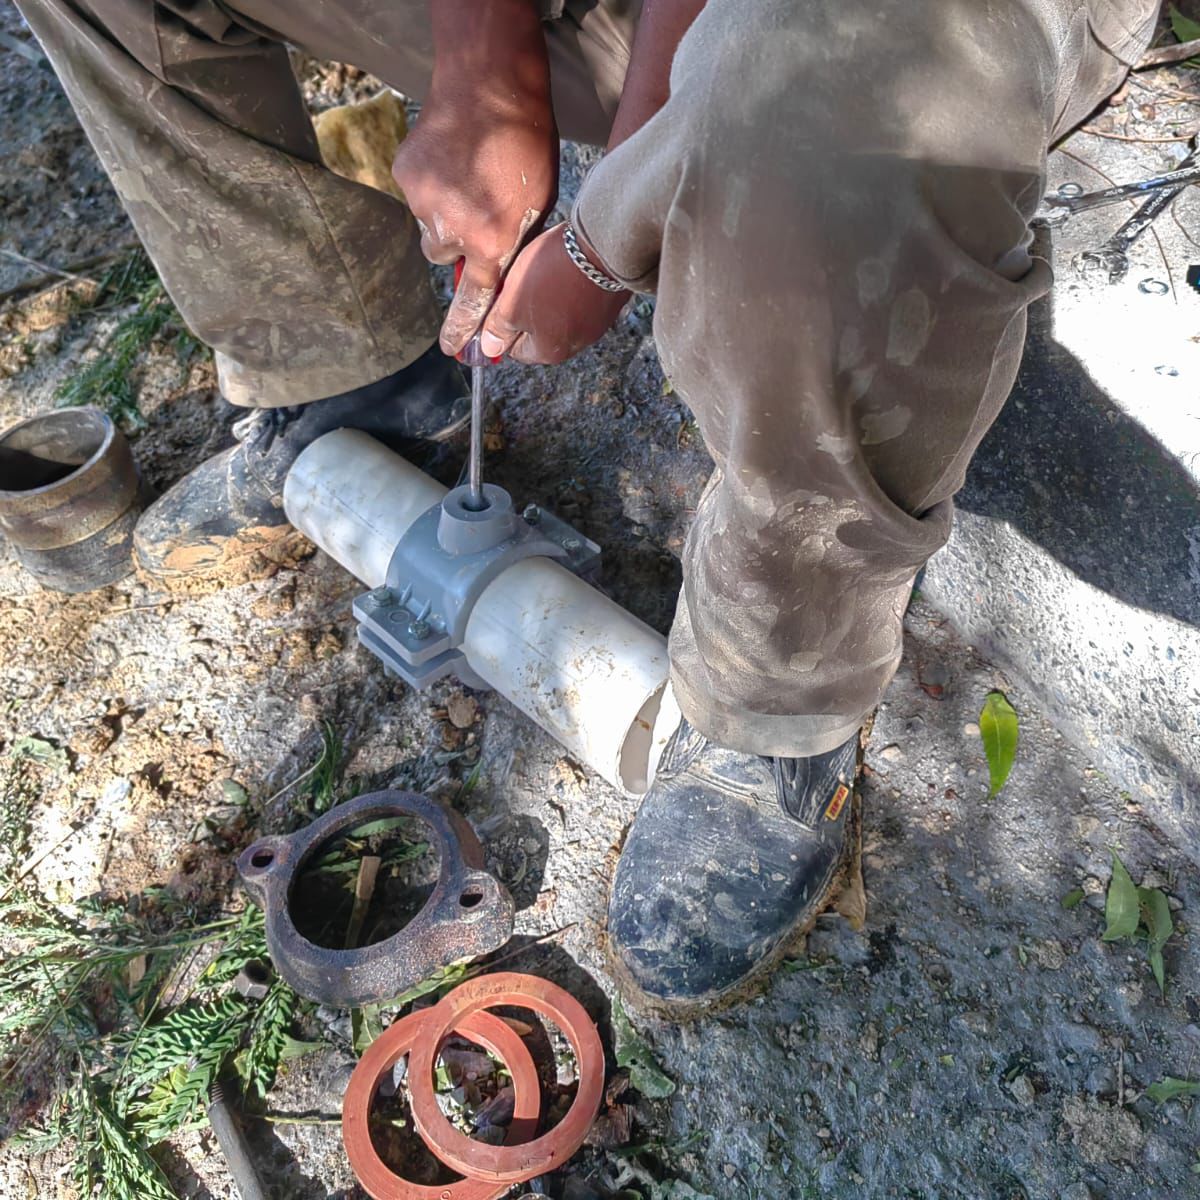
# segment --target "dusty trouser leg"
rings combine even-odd
[[[164,282],[192,331],[215,349],[223,395],[233,403],[263,406],[296,405],[380,380],[411,363],[435,341],[439,318],[412,217],[398,201],[334,174],[323,165],[281,38],[323,56],[362,66],[412,95],[423,95],[432,62],[427,0],[346,0],[302,6],[257,0],[225,5],[205,0],[20,0],[20,9],[42,43]],[[602,140],[615,109],[641,0],[550,3],[546,12],[563,14],[548,26],[557,109],[566,135]]]
[[[830,901],[851,841],[857,732],[895,670],[913,573],[944,540],[967,461],[1010,389],[1023,336],[1025,307],[1048,285],[1048,268],[1029,255],[1028,220],[1039,199],[1046,144],[1074,104],[1075,62],[1067,48],[1088,46],[1088,13],[1078,0],[875,0],[709,0],[673,63],[671,101],[650,126],[604,161],[580,195],[577,222],[611,270],[658,293],[656,331],[666,372],[692,406],[717,465],[686,547],[683,593],[671,639],[672,677],[685,717],[625,838],[610,894],[607,941],[615,974],[629,996],[681,1019],[748,994]]]
[[[1026,306],[1049,287],[1050,270],[1030,256],[1028,222],[1040,199],[1047,143],[1069,103],[1078,63],[1064,61],[1065,49],[1085,43],[1087,13],[1078,3],[1026,0],[983,6],[964,0],[888,0],[871,8],[839,0],[709,0],[675,57],[670,102],[648,126],[599,165],[579,198],[576,222],[615,275],[658,296],[655,330],[665,371],[694,412],[717,466],[686,544],[683,590],[670,640],[674,685],[685,715],[704,735],[739,751],[794,757],[825,753],[850,737],[879,700],[900,659],[902,617],[916,571],[944,543],[967,462],[1011,389],[1023,343]]]
[[[175,302],[192,330],[217,351],[223,394],[233,402],[282,406],[327,396],[388,376],[416,359],[435,339],[438,317],[411,216],[397,200],[333,174],[321,164],[317,144],[284,48],[241,28],[214,2],[157,5],[144,0],[21,0],[21,10],[47,52],[92,143]]]
[[[324,0],[320,3],[298,5],[290,0],[230,0],[226,7],[242,22],[273,39],[287,41],[318,58],[353,63],[418,101],[426,96],[434,64],[429,0]],[[560,135],[569,139],[601,145],[606,141],[619,101],[643,0],[531,0],[544,16],[555,115]]]

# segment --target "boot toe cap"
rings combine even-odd
[[[620,974],[651,1003],[662,1005],[702,1005],[732,990],[753,970],[757,957],[751,946],[725,946],[715,939],[709,923],[677,908],[668,896],[631,895],[617,877],[610,903],[608,922],[609,948]]]
[[[277,563],[288,542],[299,538],[281,509],[263,496],[248,493],[240,485],[233,457],[241,447],[234,447],[204,462],[169,489],[143,512],[134,531],[134,555],[139,570],[152,581],[168,585],[191,579],[216,579],[229,583],[264,573],[259,563]]]

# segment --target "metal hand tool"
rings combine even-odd
[[[1175,183],[1154,192],[1116,232],[1102,245],[1096,249],[1083,251],[1075,258],[1075,266],[1082,274],[1102,274],[1109,283],[1118,283],[1129,270],[1128,252],[1136,241],[1189,184]],[[1200,147],[1194,147],[1180,167],[1180,172],[1200,167]]]
[[[489,506],[483,488],[483,471],[484,429],[486,414],[486,404],[484,396],[484,370],[487,365],[497,363],[500,359],[489,359],[481,350],[480,335],[476,334],[459,353],[457,359],[471,369],[471,423],[470,430],[467,507],[474,511],[482,511]],[[463,269],[463,262],[461,258],[455,266],[455,287],[459,285]]]
[[[1200,182],[1200,166],[1181,167],[1168,173],[1144,180],[1091,192],[1061,191],[1046,196],[1043,203],[1051,209],[1062,210],[1072,214],[1113,204],[1138,195],[1155,192],[1167,188],[1178,188]]]

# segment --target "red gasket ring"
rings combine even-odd
[[[367,1048],[352,1075],[343,1100],[342,1135],[348,1159],[359,1182],[374,1200],[496,1200],[505,1195],[511,1185],[469,1178],[441,1186],[418,1185],[397,1175],[378,1156],[370,1136],[369,1115],[380,1082],[423,1035],[433,1009],[426,1009],[397,1020]],[[518,1034],[500,1018],[480,1012],[460,1021],[451,1032],[478,1043],[502,1060],[512,1077],[515,1095],[513,1120],[509,1129],[508,1140],[530,1135],[535,1131],[541,1108],[540,1081],[531,1054]]]
[[[412,1118],[425,1143],[447,1166],[472,1178],[509,1184],[526,1181],[554,1169],[570,1158],[584,1141],[598,1113],[603,1096],[605,1069],[603,1050],[598,1031],[581,1004],[561,988],[541,978],[515,973],[499,973],[475,977],[448,993],[429,1013],[409,1057],[409,1084]],[[470,1016],[503,1004],[529,1008],[558,1025],[576,1055],[579,1084],[574,1101],[563,1120],[547,1134],[519,1145],[492,1146],[472,1140],[451,1125],[438,1106],[432,1083],[434,1063],[442,1041]]]

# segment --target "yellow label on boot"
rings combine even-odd
[[[832,820],[836,820],[840,814],[847,798],[850,794],[850,790],[846,785],[842,784],[836,790],[826,810],[825,815],[826,819]]]

